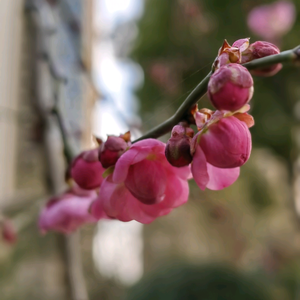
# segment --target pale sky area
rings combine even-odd
[[[105,140],[107,134],[118,135],[129,130],[132,124],[138,125],[140,120],[137,114],[138,108],[138,102],[133,92],[143,81],[143,72],[139,65],[128,59],[119,59],[116,55],[117,50],[112,38],[115,32],[117,26],[125,22],[132,21],[140,17],[143,11],[143,0],[95,0],[95,26],[98,37],[94,44],[93,57],[93,77],[96,85],[103,97],[95,106],[93,128],[95,134]],[[95,236],[93,246],[93,253],[96,266],[99,271],[104,277],[113,278],[126,285],[132,285],[141,278],[143,274],[143,237],[142,233],[143,225],[137,222],[133,221],[126,223],[115,221],[104,220],[99,222]],[[132,134],[135,139],[140,133],[136,130]]]

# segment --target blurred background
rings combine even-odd
[[[300,69],[288,64],[273,78],[255,78],[255,93],[250,105],[256,124],[251,130],[253,141],[253,151],[250,159],[241,169],[241,176],[235,184],[221,191],[201,191],[194,182],[190,181],[190,197],[187,204],[146,226],[134,222],[102,221],[95,225],[84,226],[79,232],[67,237],[54,233],[41,236],[37,227],[38,212],[50,195],[58,193],[65,189],[64,178],[65,167],[58,121],[51,111],[54,104],[61,110],[63,126],[76,152],[92,147],[92,134],[105,138],[107,134],[119,134],[131,129],[134,139],[172,115],[188,94],[209,71],[224,38],[231,44],[239,38],[251,37],[250,42],[265,40],[275,43],[282,51],[299,46],[299,23],[300,2],[241,0],[1,0],[0,57],[0,219],[9,219],[17,232],[17,242],[14,237],[0,239],[0,300],[21,300],[154,299],[255,299],[294,300],[300,298]],[[208,99],[204,96],[198,106],[211,108]],[[167,142],[168,134],[160,139]]]

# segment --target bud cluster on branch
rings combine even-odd
[[[271,43],[259,41],[249,45],[249,38],[237,40],[231,47],[225,40],[213,65],[212,72],[196,88],[181,106],[174,116],[136,141],[131,142],[130,132],[117,136],[109,136],[105,142],[98,139],[98,148],[85,151],[74,158],[68,169],[67,176],[71,189],[49,201],[41,213],[39,223],[41,231],[55,230],[65,233],[70,233],[84,223],[96,221],[103,218],[120,220],[126,222],[133,220],[146,224],[150,223],[160,216],[167,215],[175,208],[187,202],[189,193],[188,182],[192,177],[201,189],[221,190],[235,182],[239,176],[241,166],[246,163],[250,156],[252,144],[249,128],[254,125],[254,119],[248,112],[250,108],[249,102],[253,95],[254,88],[251,74],[259,76],[272,76],[282,68],[281,61],[297,59],[300,54],[294,50],[281,54],[278,48]],[[215,111],[205,108],[198,109],[196,102],[207,90],[211,103],[216,109]],[[250,64],[258,60],[263,60],[270,56],[271,60],[250,72],[242,64],[246,63]],[[167,144],[155,139],[173,127],[171,136]]]

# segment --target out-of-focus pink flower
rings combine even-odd
[[[186,166],[190,164],[192,160],[192,156],[190,152],[190,145],[192,138],[194,135],[194,131],[190,127],[184,126],[180,124],[173,127],[170,140],[168,140],[165,151],[165,155],[169,163],[173,166],[177,167],[181,167]]]
[[[107,140],[104,144],[103,149],[99,154],[99,159],[102,164],[103,168],[107,168],[114,165],[122,154],[129,148],[131,144],[130,141],[130,132],[128,132],[123,135],[118,136],[120,137],[114,136],[108,136]]]
[[[149,74],[151,79],[156,85],[165,90],[168,94],[173,95],[177,93],[178,91],[178,86],[179,88],[178,82],[179,80],[177,76],[178,72],[174,72],[175,67],[171,65],[164,62],[153,62],[149,67]]]
[[[165,144],[155,139],[147,139],[136,143],[120,157],[115,166],[114,172],[105,179],[99,192],[99,198],[92,204],[91,211],[95,217],[99,217],[99,213],[103,209],[108,216],[124,221],[134,220],[146,224],[151,222],[158,217],[170,213],[172,209],[183,204],[187,201],[189,190],[187,180],[190,175],[190,171],[188,167],[176,168],[170,165],[165,157]]]
[[[277,1],[271,4],[267,5],[256,6],[249,14],[247,22],[250,29],[257,35],[262,37],[267,40],[275,42],[285,34],[291,29],[295,21],[296,14],[295,7],[293,3],[289,1]]]
[[[239,167],[247,161],[250,155],[251,149],[251,136],[248,127],[253,126],[254,122],[252,117],[245,112],[248,108],[247,106],[239,112],[234,112],[227,116],[225,112],[216,111],[205,124],[200,123],[200,130],[193,139],[191,146],[191,152],[193,155],[193,161],[191,167],[193,177],[199,187],[204,190],[206,187],[213,190],[219,190],[229,186],[236,181],[239,175]]]
[[[225,65],[221,66],[211,77],[208,86],[208,94],[209,98],[214,106],[219,110],[224,110],[235,111],[239,109],[244,106],[247,102],[251,100],[253,93],[253,80],[251,75],[247,69],[239,64],[232,63]]]
[[[16,242],[17,238],[17,233],[15,228],[11,220],[10,220],[6,218],[0,222],[0,228],[2,231],[2,237],[5,242],[9,244],[13,244]]]
[[[253,60],[272,55],[279,54],[280,52],[279,48],[275,45],[271,43],[263,41],[257,41],[249,46],[243,53],[242,56],[242,63],[245,63]],[[267,67],[259,69],[251,70],[251,74],[258,76],[272,76],[276,74],[277,72],[281,70],[282,66],[283,65],[279,63],[274,65]]]
[[[95,149],[83,152],[73,160],[71,167],[71,176],[74,180],[81,188],[89,190],[90,189],[94,189],[100,187],[101,183],[102,183],[103,179],[102,175],[104,171],[104,169],[99,161],[98,156],[99,149]]]
[[[89,213],[89,209],[93,201],[96,199],[97,195],[95,191],[87,191],[76,187],[58,196],[51,198],[47,203],[41,212],[39,218],[39,227],[42,233],[45,233],[50,230],[58,231],[66,234],[70,233],[74,231],[80,226],[86,223],[93,223],[97,221],[97,219]],[[107,217],[103,211],[101,212],[99,211],[98,215],[98,219]]]

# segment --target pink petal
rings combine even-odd
[[[172,173],[184,180],[187,180],[192,178],[191,171],[191,170],[190,166],[182,167],[178,168],[176,167],[172,167],[171,165],[172,171]]]
[[[165,144],[162,142],[158,140],[154,139],[147,139],[139,141],[138,142],[133,144],[131,147],[131,149],[138,148],[145,148],[143,147],[150,148],[158,148],[162,151],[164,151],[165,147]]]
[[[116,183],[120,183],[122,182],[126,179],[129,169],[131,165],[141,161],[147,157],[152,151],[151,148],[130,148],[129,150],[122,155],[116,163],[112,179],[114,180],[112,181]]]
[[[164,198],[165,190],[166,190],[167,176],[166,171],[163,165],[159,161],[155,160],[150,160],[146,159],[131,166],[129,170],[128,175],[125,181],[126,186],[135,198],[146,204],[153,204],[161,202]]]
[[[80,226],[85,223],[96,222],[97,220],[88,211],[91,204],[95,199],[91,197],[80,197],[73,195],[65,194],[61,199],[57,201],[51,202],[52,204],[45,207],[42,211],[39,218],[39,226],[42,232],[45,232],[49,230],[54,230],[59,231],[63,233],[69,233],[75,230]]]
[[[110,217],[115,218],[121,221],[126,222],[133,220],[146,224],[152,222],[155,218],[148,216],[139,206],[139,202],[129,191],[123,183],[119,184],[112,183],[112,174],[106,178],[101,187],[99,192],[99,196],[97,200],[92,204],[91,212],[95,217],[99,217],[103,211]]]
[[[138,200],[127,190],[127,195],[126,193],[127,201],[126,212],[129,214],[132,219],[137,221],[143,224],[148,224],[154,221],[157,216],[152,216],[147,214],[142,208],[142,206],[146,206],[147,205],[143,204]]]
[[[218,168],[213,166],[208,163],[207,164],[207,170],[209,177],[209,181],[207,185],[207,188],[213,190],[220,190],[229,186],[235,182],[239,176],[240,172],[240,167],[227,169],[222,168]]]
[[[122,185],[114,184],[111,180],[112,175],[109,175],[103,182],[100,189],[98,198],[93,203],[91,207],[91,213],[94,217],[98,219],[102,217],[104,211],[108,216],[113,218],[116,217],[123,208],[125,204],[123,200],[122,193]]]
[[[196,149],[195,153],[193,157],[193,161],[191,165],[191,170],[195,181],[200,188],[200,189],[205,190],[206,187],[209,180],[209,176],[207,171],[207,167],[206,158],[199,144],[196,148]]]
[[[162,201],[166,204],[168,203],[170,207],[174,208],[179,206],[182,205],[187,202],[189,194],[189,186],[187,180],[183,180],[178,178],[174,176],[173,178],[169,178],[168,185],[167,183],[166,196],[164,201]]]

